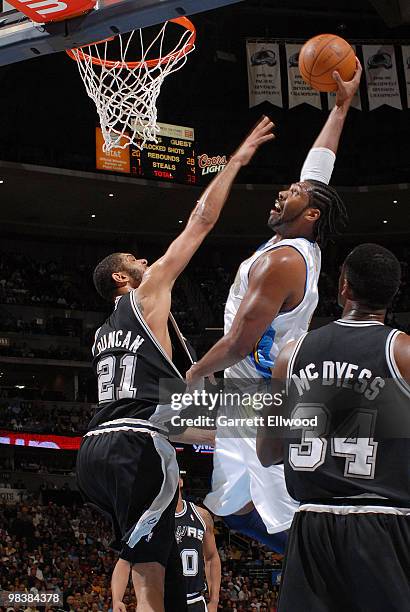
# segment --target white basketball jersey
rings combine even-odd
[[[307,331],[318,302],[318,284],[321,262],[321,254],[318,244],[303,238],[285,239],[279,240],[274,236],[264,244],[249,258],[240,265],[234,282],[231,287],[225,309],[224,321],[225,325],[224,334],[228,333],[238,310],[248,288],[249,271],[257,259],[266,252],[285,246],[293,247],[303,256],[306,266],[306,279],[304,296],[301,302],[294,308],[287,312],[280,313],[275,317],[250,354],[244,359],[225,370],[225,378],[270,378],[273,365],[276,357],[284,345],[290,341],[296,340]]]

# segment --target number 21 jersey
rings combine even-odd
[[[181,371],[185,372],[192,363],[189,350],[174,320],[170,314],[170,335],[173,348],[173,360],[171,360],[146,323],[137,302],[135,290],[116,299],[115,308],[111,315],[97,331],[93,348],[93,367],[98,380],[98,409],[89,425],[89,430],[105,422],[121,419],[138,419],[160,424],[167,422],[173,413],[167,402],[168,398],[167,391],[161,392],[161,385],[165,385],[166,381],[172,381],[172,391],[178,390],[185,391],[185,385]],[[180,369],[175,366],[178,360]]]

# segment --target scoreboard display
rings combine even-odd
[[[96,163],[97,169],[130,174],[142,178],[168,181],[192,185],[197,184],[196,167],[194,129],[187,127],[162,123],[158,123],[159,131],[157,135],[157,142],[146,142],[142,149],[132,145],[123,149],[115,149],[105,154],[102,149],[103,141],[101,129],[97,127],[96,140]]]
[[[191,128],[162,123],[157,123],[160,130],[157,135],[157,143],[151,142],[146,142],[142,150],[136,147],[130,147],[131,158],[130,162],[132,174],[140,177],[171,181],[188,184],[196,184],[194,140],[194,130]]]

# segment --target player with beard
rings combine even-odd
[[[166,424],[173,413],[170,404],[171,397],[160,394],[160,381],[172,381],[180,390],[185,391],[183,373],[192,362],[189,350],[170,313],[172,287],[216,222],[239,170],[250,161],[259,146],[273,139],[272,122],[265,116],[234,153],[226,167],[211,183],[199,199],[184,230],[173,242],[164,255],[149,267],[145,259],[137,260],[132,254],[116,253],[108,256],[97,265],[94,272],[94,283],[100,295],[113,303],[114,311],[97,332],[93,348],[93,366],[98,379],[98,407],[80,447],[77,462],[78,485],[85,498],[111,519],[115,538],[111,547],[120,554],[112,579],[113,612],[125,611],[122,599],[131,572],[139,609],[145,612],[163,612],[165,569],[181,567],[174,532],[179,472],[174,450],[168,439]],[[174,577],[165,609],[180,612],[186,609],[186,600],[182,575]]]
[[[280,350],[287,342],[298,338],[307,331],[318,300],[318,283],[321,261],[320,249],[329,234],[337,233],[345,223],[347,218],[343,203],[335,190],[328,186],[342,129],[353,97],[359,86],[362,69],[359,60],[353,81],[344,83],[337,72],[333,75],[337,83],[336,104],[308,155],[301,173],[301,180],[280,192],[270,213],[268,224],[275,234],[250,257],[241,264],[229,294],[225,310],[225,335],[187,373],[187,381],[193,385],[202,377],[225,369],[225,386],[244,389],[244,383],[251,381],[260,386],[264,381],[268,384],[266,391],[270,391],[271,369]],[[229,430],[219,427],[217,431],[211,492],[203,502],[215,514],[223,517],[228,526],[262,542],[273,550],[283,552],[286,539],[284,531],[289,528],[297,505],[286,490],[282,465],[276,465],[266,469],[261,466],[256,455],[256,430],[233,429]],[[247,407],[230,406],[230,416],[252,416]]]

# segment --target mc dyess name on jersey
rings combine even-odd
[[[379,376],[375,376],[370,369],[361,367],[352,363],[328,360],[319,365],[312,363],[300,369],[298,374],[293,373],[291,377],[300,396],[311,389],[310,381],[320,380],[321,386],[334,386],[340,388],[350,389],[364,396],[369,401],[373,400],[379,395],[380,391],[385,385],[385,381]]]

